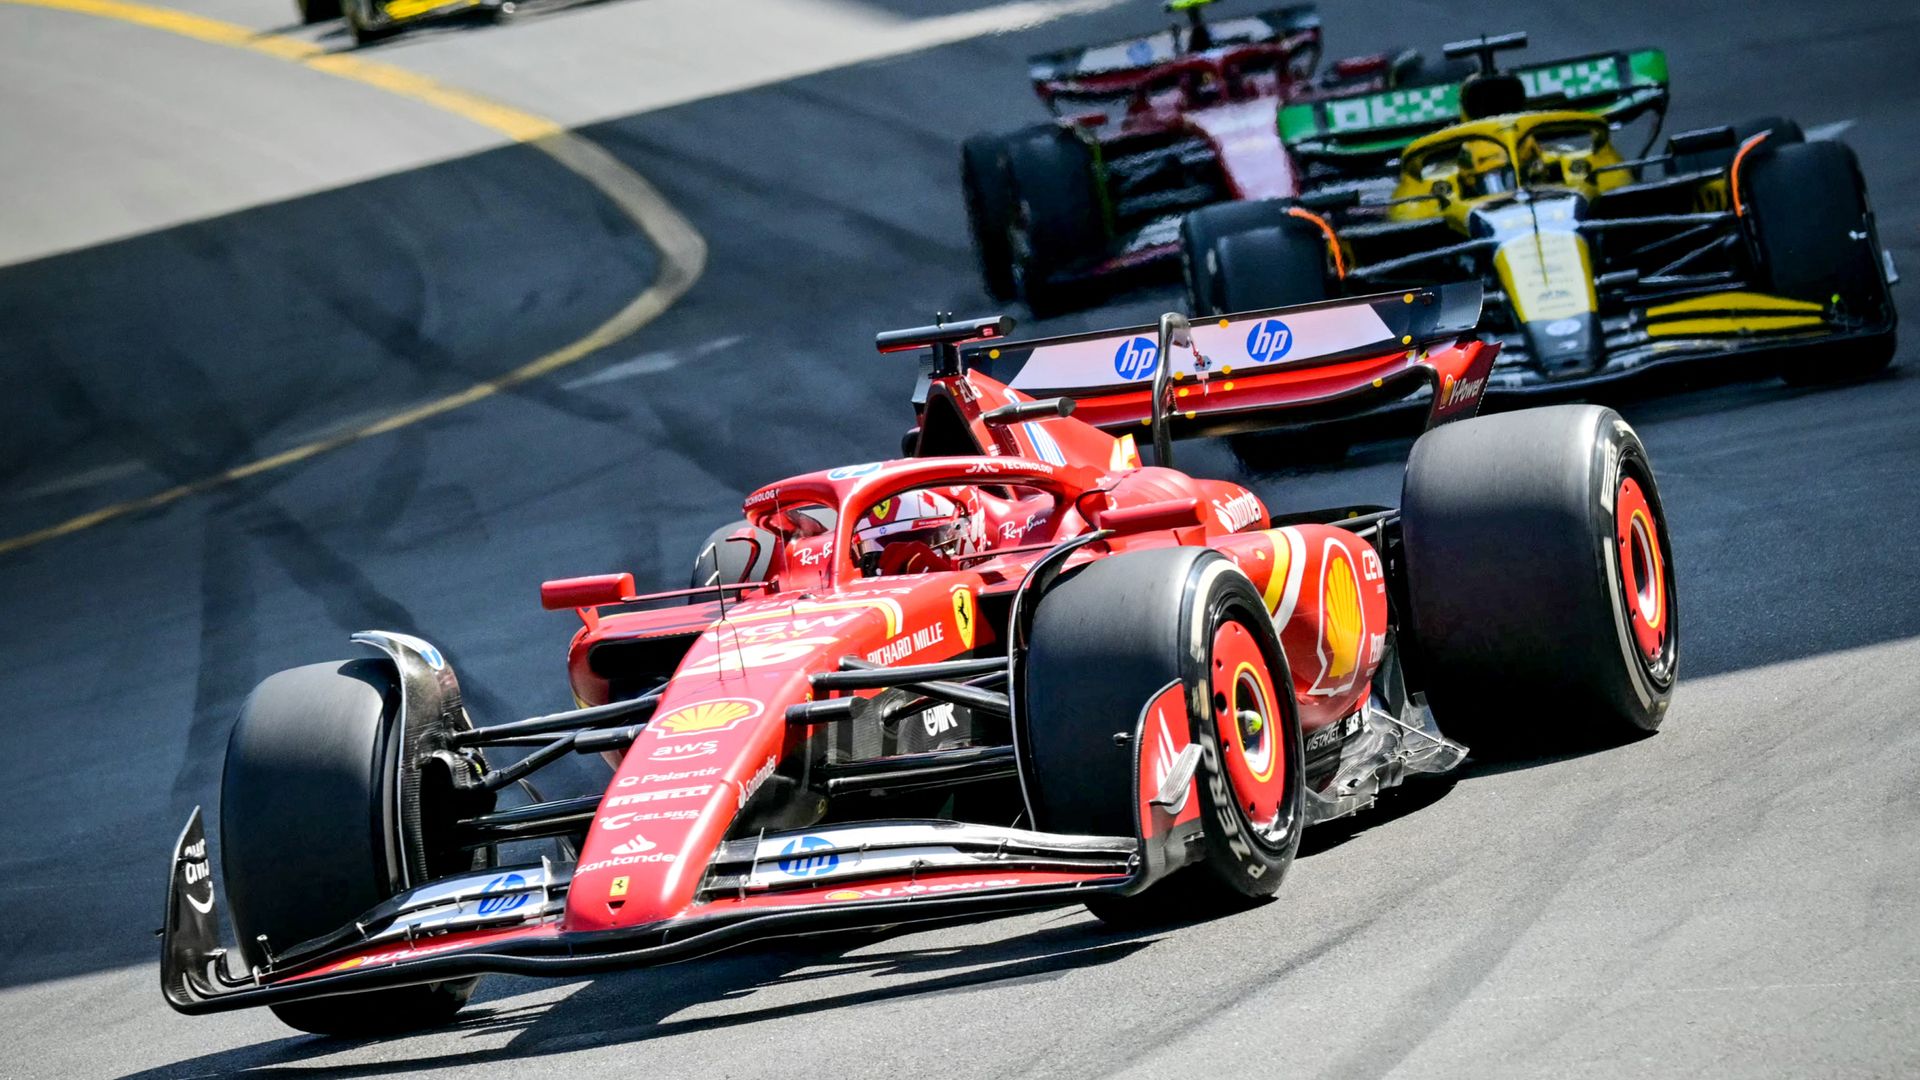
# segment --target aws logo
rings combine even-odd
[[[1345,691],[1354,683],[1360,664],[1361,650],[1366,637],[1365,615],[1358,574],[1348,551],[1335,540],[1329,538],[1324,549],[1320,583],[1320,630],[1315,650],[1321,664],[1320,673],[1309,693],[1329,696]]]
[[[747,699],[733,698],[721,698],[681,708],[654,722],[650,726],[668,737],[710,733],[728,730],[746,720],[759,715],[764,709],[760,702]]]

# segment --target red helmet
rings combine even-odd
[[[873,504],[857,521],[853,530],[854,558],[866,573],[911,573],[950,568],[954,557],[979,551],[985,546],[985,526],[977,491],[968,485],[911,490]]]

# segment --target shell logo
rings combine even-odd
[[[864,894],[857,890],[837,890],[825,894],[824,899],[830,901],[852,901],[862,899]]]
[[[680,708],[649,725],[667,736],[679,736],[710,733],[727,730],[746,720],[758,715],[764,710],[761,702],[740,698],[721,698]]]
[[[1351,557],[1344,547],[1330,539],[1327,544],[1321,575],[1320,634],[1317,650],[1323,670],[1310,693],[1337,694],[1350,686],[1357,672],[1366,629],[1359,582]]]

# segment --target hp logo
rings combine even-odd
[[[782,849],[782,857],[778,862],[778,868],[782,874],[798,877],[822,876],[830,873],[838,867],[839,857],[832,853],[815,855],[806,853],[831,849],[834,845],[823,837],[809,836],[788,843]]]
[[[1254,363],[1269,363],[1285,357],[1292,346],[1292,332],[1285,323],[1277,319],[1268,319],[1258,324],[1250,331],[1246,341],[1246,350],[1249,357]]]
[[[520,874],[514,873],[492,879],[481,891],[481,898],[478,905],[478,914],[489,915],[512,911],[523,905],[529,898],[526,892],[508,892],[526,887],[526,881]]]
[[[1114,355],[1114,369],[1123,380],[1134,381],[1152,376],[1158,367],[1158,346],[1154,341],[1145,337],[1136,337],[1123,342]]]

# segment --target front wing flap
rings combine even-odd
[[[199,1014],[492,973],[565,976],[679,961],[763,938],[1079,903],[1095,893],[1136,891],[1148,882],[1136,838],[1067,836],[944,822],[873,822],[730,842],[716,854],[702,902],[663,922],[611,931],[568,932],[562,926],[568,866],[500,868],[423,885],[387,902],[325,938],[297,945],[249,970],[239,970],[219,941],[217,901],[200,811],[196,807],[174,851],[162,937],[161,982],[167,1002],[180,1013]],[[805,843],[797,860],[788,848]]]

